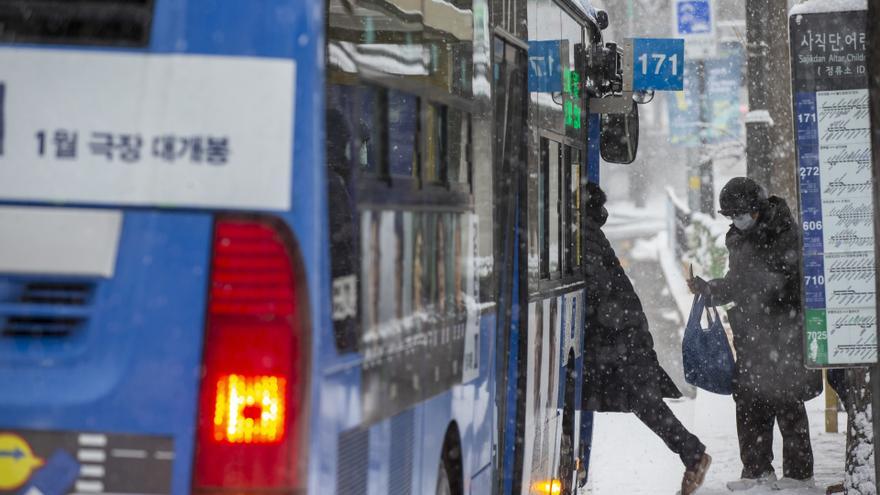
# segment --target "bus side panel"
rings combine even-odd
[[[158,52],[179,52],[283,58],[293,59],[296,64],[293,113],[292,170],[291,207],[289,211],[275,212],[290,228],[305,271],[304,281],[309,303],[309,326],[305,330],[310,341],[310,375],[305,378],[310,385],[307,406],[309,424],[303,450],[310,452],[335,452],[322,446],[320,434],[325,432],[327,417],[321,415],[322,371],[320,365],[336,362],[331,333],[327,218],[324,146],[324,72],[324,2],[320,0],[269,0],[258,2],[243,0],[157,0],[152,49]],[[308,493],[328,493],[320,483],[324,474],[320,468],[327,465],[322,455],[308,455]],[[340,397],[331,394],[331,401]]]
[[[581,307],[583,300],[583,290],[532,302],[529,306],[528,333],[527,375],[525,396],[526,406],[523,457],[523,473],[522,494],[530,494],[534,484],[558,478],[560,468],[564,410],[569,407],[570,414],[579,409],[581,350],[583,311]],[[574,382],[573,404],[566,403],[566,370],[570,366],[579,378]],[[583,419],[584,415],[575,415],[573,436],[579,429],[579,419]],[[579,440],[572,437],[573,446],[576,453]]]
[[[471,382],[456,386],[451,390],[433,398],[415,408],[421,419],[420,434],[416,435],[420,453],[416,458],[420,463],[413,481],[413,493],[433,493],[436,488],[438,470],[446,429],[453,421],[458,429],[462,448],[461,473],[464,493],[470,493],[471,478],[492,464],[493,418],[494,359],[494,346],[491,330],[495,328],[495,314],[484,314],[480,320],[480,363],[479,376]]]
[[[494,365],[496,352],[495,347],[494,330],[497,324],[495,313],[486,313],[481,317],[480,326],[480,375],[478,380],[474,382],[475,395],[471,406],[473,410],[473,436],[470,442],[466,442],[465,451],[470,453],[465,457],[471,460],[470,464],[465,464],[465,473],[469,473],[473,476],[484,471],[491,477],[491,473],[484,468],[491,467],[495,442],[494,409],[494,403],[496,380],[495,373],[497,369]],[[483,493],[472,489],[471,494]]]
[[[128,211],[124,214],[114,277],[92,281],[96,286],[88,322],[69,336],[56,338],[36,336],[3,337],[0,341],[0,424],[4,428],[31,431],[22,435],[27,440],[32,435],[45,445],[76,452],[78,433],[107,434],[106,444],[95,462],[111,473],[132,468],[129,484],[150,483],[135,473],[147,473],[168,483],[169,463],[173,460],[172,493],[188,493],[203,332],[212,222],[211,215]],[[144,463],[127,464],[113,447],[145,452]],[[49,272],[38,279],[49,282],[60,279]],[[5,277],[0,282],[8,282],[21,277]]]

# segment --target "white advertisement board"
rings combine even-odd
[[[159,54],[8,48],[0,49],[0,201],[210,208],[287,210],[290,206],[293,141],[295,66],[294,60],[175,54]]]

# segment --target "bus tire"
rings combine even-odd
[[[444,440],[440,458],[437,481],[436,491],[437,495],[463,495],[463,481],[462,454],[460,438],[456,423],[452,422],[447,429]]]
[[[574,447],[574,440],[575,430],[574,426],[575,406],[574,402],[577,375],[575,371],[574,354],[570,352],[568,358],[568,363],[565,369],[565,384],[562,425],[562,436],[560,444],[560,451],[559,478],[561,482],[561,495],[572,495],[574,491],[573,481],[577,470],[577,457]]]

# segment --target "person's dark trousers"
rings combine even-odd
[[[664,401],[658,397],[644,396],[633,408],[634,414],[665,443],[670,450],[679,455],[687,470],[692,470],[696,467],[705,451],[705,447],[696,436],[690,433],[675,416]]]
[[[808,418],[802,401],[774,401],[748,397],[736,397],[736,406],[737,429],[741,459],[743,464],[742,478],[757,478],[765,474],[775,472],[772,466],[773,454],[772,447],[774,422],[778,422],[783,439],[783,475],[790,478],[802,480],[813,476],[813,456],[809,432]]]

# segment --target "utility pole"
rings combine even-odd
[[[776,0],[746,0],[746,22],[747,38],[749,114],[746,125],[747,175],[767,187],[769,193],[784,197],[797,218],[798,195],[791,109],[791,75],[789,61],[789,52],[787,2]]]
[[[638,208],[644,208],[646,200],[647,185],[646,183],[645,168],[641,161],[638,160],[629,166],[629,195],[634,204]],[[627,30],[626,37],[632,38],[636,37],[635,28],[635,0],[628,0],[626,13],[627,17]]]
[[[880,30],[877,25],[880,20],[880,0],[869,0],[867,10],[866,51],[868,80],[872,157],[874,239],[875,261],[880,251],[876,241],[880,236],[880,195],[880,165],[878,165],[880,158]],[[870,379],[870,384],[872,392],[872,413],[875,480],[875,493],[880,493],[880,444],[877,438],[878,425],[880,425],[880,363],[871,366]],[[875,262],[875,293],[880,295],[880,275],[876,261]],[[880,343],[880,329],[875,329],[878,338],[876,342]]]
[[[699,211],[714,217],[715,213],[713,157],[707,152],[708,142],[709,108],[706,67],[705,59],[697,60],[696,70],[699,88],[700,122],[700,147],[697,155],[696,174],[700,179],[699,196]]]

